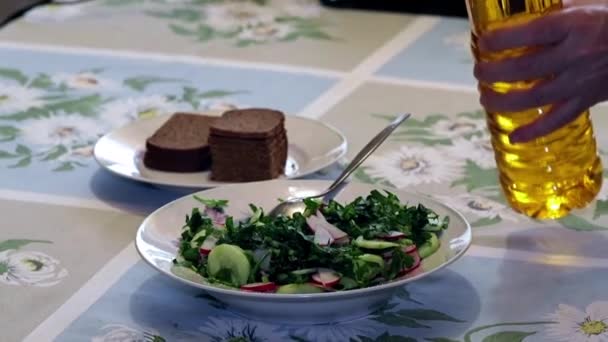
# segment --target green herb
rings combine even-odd
[[[420,204],[412,206],[402,204],[397,196],[389,192],[383,193],[373,190],[366,197],[361,196],[346,204],[333,201],[323,203],[317,200],[305,200],[306,210],[291,217],[270,217],[258,206],[250,204],[251,215],[237,222],[232,216],[227,216],[224,227],[214,227],[212,219],[207,216],[207,211],[193,208],[182,230],[179,253],[174,263],[194,270],[207,278],[207,258],[199,252],[207,237],[212,236],[218,239],[216,245],[226,244],[238,246],[245,251],[251,267],[247,284],[272,281],[279,285],[307,283],[311,281],[311,275],[318,268],[330,269],[340,277],[339,283],[333,287],[338,290],[347,290],[364,287],[395,278],[414,265],[414,257],[404,252],[405,247],[413,244],[420,247],[447,228],[450,220],[446,217],[442,218],[436,213]],[[321,213],[327,222],[347,234],[350,241],[321,246],[315,242],[313,229],[307,224],[307,217]],[[371,250],[360,247],[354,242],[356,238],[378,241],[397,232],[403,233],[403,237],[394,244],[378,244],[382,249]],[[233,283],[234,274],[228,269],[223,269],[211,281],[228,285]],[[224,209],[229,201],[204,199],[193,196],[207,208]]]

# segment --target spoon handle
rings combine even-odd
[[[372,139],[354,158],[340,175],[329,187],[326,191],[314,197],[321,197],[333,192],[334,190],[338,189],[343,182],[373,153],[400,124],[412,115],[408,113],[399,116]]]

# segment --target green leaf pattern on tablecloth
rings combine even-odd
[[[288,42],[301,39],[307,39],[329,41],[334,41],[339,39],[327,31],[328,24],[321,16],[321,5],[315,0],[247,0],[241,1],[219,0],[198,0],[177,2],[164,0],[139,0],[125,1],[106,0],[103,5],[108,6],[147,5],[143,13],[150,17],[166,21],[168,30],[193,42],[204,43],[216,40],[225,40],[237,47],[248,47],[262,44]]]
[[[0,241],[0,285],[17,286],[49,287],[59,284],[64,278],[68,276],[68,271],[61,264],[58,260],[44,253],[36,251],[23,250],[23,248],[31,244],[49,244],[53,242],[42,240],[16,239]]]
[[[41,163],[48,164],[51,171],[58,172],[72,171],[90,165],[94,143],[105,133],[136,119],[171,113],[178,110],[224,110],[238,107],[227,97],[244,92],[220,89],[202,91],[193,87],[185,80],[144,75],[131,76],[121,80],[106,77],[102,67],[73,73],[58,73],[51,75],[43,73],[27,73],[19,69],[0,69],[0,165],[10,169],[25,168]],[[168,83],[175,85],[176,92],[169,94],[147,94],[153,86]]]
[[[514,222],[533,222],[526,217],[516,213],[508,206],[498,182],[498,172],[483,110],[463,112],[448,116],[440,113],[431,114],[423,118],[410,118],[406,124],[399,127],[389,139],[393,144],[392,148],[374,155],[354,174],[359,181],[405,189],[423,185],[444,185],[447,193],[450,189],[466,190],[466,192],[438,194],[434,196],[467,215],[474,227],[488,227],[507,221]],[[604,230],[608,228],[579,216],[573,214],[558,221],[564,227],[576,230],[591,231]],[[608,185],[604,185],[595,204],[593,221],[608,213]],[[394,120],[395,116],[375,113],[371,117],[386,121]]]
[[[317,342],[342,341],[359,342],[394,341],[461,342],[525,342],[531,336],[544,341],[602,341],[608,337],[608,302],[600,301],[591,303],[583,311],[571,306],[562,304],[553,312],[546,315],[537,321],[501,322],[483,325],[474,325],[445,313],[425,308],[412,309],[410,303],[404,308],[400,308],[403,301],[398,300],[391,303],[384,309],[367,318],[347,322],[306,326],[294,326],[273,324],[238,318],[222,308],[209,313],[200,326],[195,327],[192,331],[174,330],[179,336],[178,340],[206,340],[216,342],[240,341],[249,342],[272,341]],[[161,342],[172,340],[169,332],[161,333],[152,327],[146,328],[121,324],[109,324],[102,327],[98,335],[92,338],[91,342],[118,341],[137,341],[141,340]],[[434,329],[435,324],[463,325],[457,336],[433,336]],[[407,320],[384,323],[375,317],[394,315],[395,311],[414,321],[420,321],[426,324],[413,325]],[[407,328],[407,335],[395,331],[400,328]]]

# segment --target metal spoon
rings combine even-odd
[[[268,212],[268,216],[282,216],[290,217],[297,212],[302,213],[305,209],[304,199],[313,198],[325,197],[324,199],[333,197],[337,191],[341,189],[343,184],[352,173],[371,155],[400,124],[412,115],[411,114],[403,114],[398,117],[374,137],[355,157],[335,181],[324,191],[316,195],[300,198],[292,198],[284,201]]]

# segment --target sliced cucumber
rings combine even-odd
[[[388,241],[374,240],[366,240],[361,236],[359,236],[354,242],[356,246],[367,249],[378,250],[379,250],[396,247],[401,246],[397,243],[389,242]]]
[[[307,284],[287,284],[279,287],[276,293],[289,294],[298,294],[317,293],[321,293],[325,291],[320,288],[313,285]]]
[[[307,269],[301,269],[292,271],[291,273],[295,275],[304,275],[316,273],[318,269],[316,268],[309,268]]]
[[[190,244],[191,248],[199,248],[205,239],[203,238],[205,237],[207,232],[206,231],[205,229],[201,229],[197,234],[195,234],[191,240]],[[196,240],[200,239],[200,241],[198,241]]]
[[[414,242],[410,239],[402,239],[396,242],[402,246],[409,246],[414,244]]]
[[[251,265],[245,252],[238,246],[226,244],[221,244],[212,249],[208,257],[207,268],[209,276],[229,283],[236,287],[239,287],[247,283],[251,270]]]
[[[181,278],[194,282],[202,284],[206,284],[207,283],[206,279],[192,269],[185,267],[176,265],[171,268],[172,273]]]
[[[418,248],[418,252],[421,258],[423,259],[428,257],[434,253],[438,250],[440,246],[440,242],[435,233],[430,233],[430,238],[424,243],[420,246]]]
[[[376,264],[381,267],[384,267],[385,263],[383,258],[380,256],[373,254],[363,254],[358,257],[358,259],[366,262]]]

